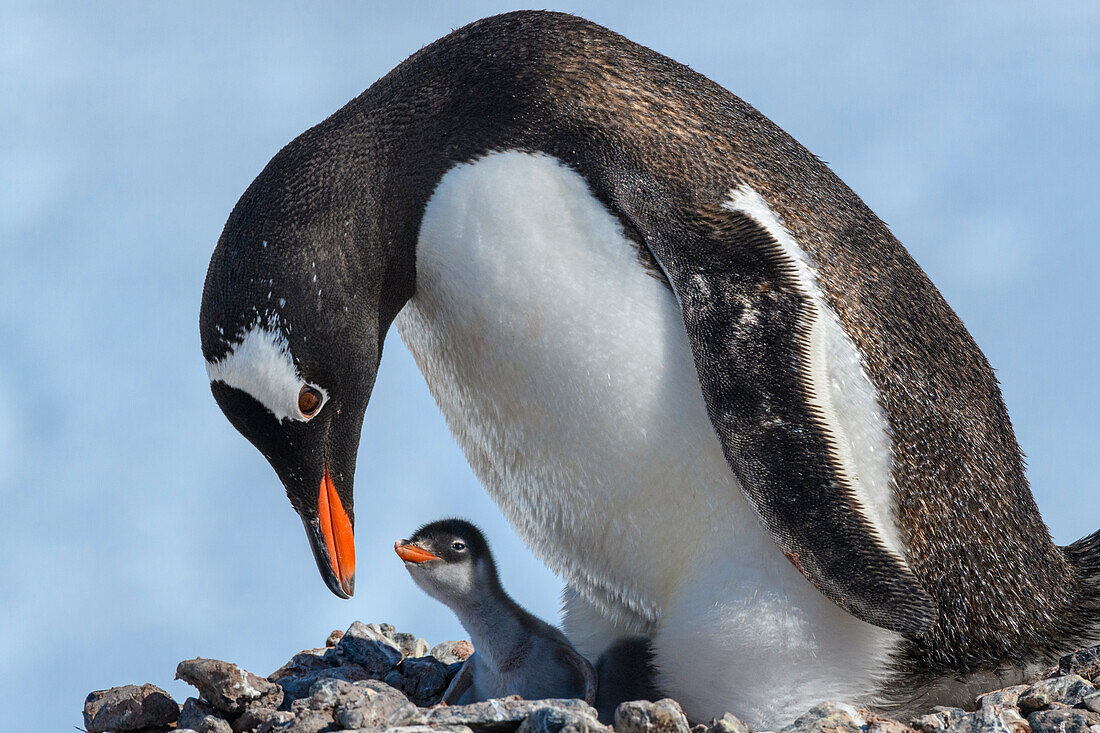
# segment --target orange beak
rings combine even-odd
[[[412,544],[401,544],[401,541],[396,541],[394,548],[396,553],[403,561],[417,563],[422,563],[431,560],[440,560],[441,558],[422,548]]]
[[[343,506],[326,466],[319,490],[318,509],[321,530],[327,547],[330,566],[343,591],[350,597],[354,592],[355,560],[354,535],[351,522]]]

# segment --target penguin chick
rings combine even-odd
[[[592,664],[576,651],[560,630],[537,618],[518,605],[502,588],[488,543],[478,528],[463,519],[449,519],[430,523],[420,528],[408,539],[395,542],[395,550],[414,580],[426,593],[448,606],[456,615],[472,641],[476,651],[465,663],[444,694],[442,702],[449,704],[465,704],[513,695],[528,699],[581,698],[590,704],[595,703],[596,678]]]

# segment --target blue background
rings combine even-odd
[[[401,342],[391,334],[363,434],[357,481],[358,595],[342,602],[323,588],[301,527],[270,467],[224,420],[210,396],[198,343],[197,314],[206,263],[231,206],[270,157],[286,142],[342,105],[412,52],[466,22],[509,8],[504,4],[432,2],[372,4],[183,3],[6,3],[0,8],[0,540],[0,729],[64,730],[77,723],[87,691],[130,682],[154,681],[182,700],[188,689],[171,679],[178,660],[199,655],[231,659],[262,675],[356,619],[392,622],[433,642],[462,635],[450,612],[415,589],[390,547],[420,522],[456,512],[480,522],[494,543],[507,589],[534,612],[556,619],[560,583],[528,554],[474,480]],[[958,311],[996,368],[1029,465],[1035,496],[1059,543],[1099,528],[1096,311],[1100,142],[1100,5],[1092,2],[1049,4],[996,2],[964,5],[767,3],[561,5],[694,67],[752,103],[830,164],[891,227]]]

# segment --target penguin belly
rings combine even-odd
[[[707,414],[688,341],[675,298],[658,274],[646,269],[618,220],[592,195],[581,176],[549,156],[507,150],[455,166],[443,177],[426,208],[418,241],[416,292],[395,322],[473,470],[532,551],[568,583],[565,631],[578,650],[593,660],[621,634],[643,634],[653,639],[659,689],[681,702],[691,720],[704,720],[730,710],[758,729],[779,727],[822,699],[868,704],[891,671],[890,656],[902,637],[853,618],[826,599],[782,555],[752,509],[728,465]]]

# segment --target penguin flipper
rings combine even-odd
[[[939,609],[903,559],[884,544],[853,490],[812,389],[810,339],[814,316],[820,312],[788,251],[783,249],[772,230],[747,212],[717,206],[689,222],[666,219],[650,227],[635,225],[672,286],[681,310],[709,415],[727,460],[754,509],[790,562],[835,604],[868,623],[912,636],[927,630],[935,623]]]

